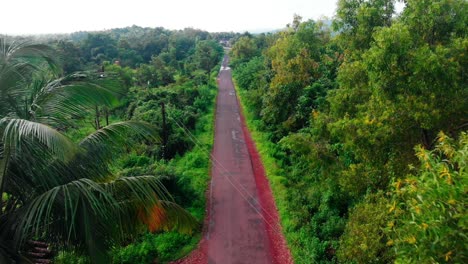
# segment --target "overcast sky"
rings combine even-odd
[[[99,30],[136,25],[146,27],[156,27],[160,26],[170,29],[182,29],[186,27],[192,27],[213,32],[226,31],[250,31],[283,28],[286,24],[291,22],[294,14],[299,14],[305,19],[311,18],[317,19],[323,16],[333,17],[336,7],[336,0],[235,0],[229,1],[209,0],[81,0],[4,0],[0,5],[0,34],[69,33],[84,30]]]

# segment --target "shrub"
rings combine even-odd
[[[468,239],[467,235],[468,227],[467,200],[468,172],[468,133],[462,133],[457,143],[442,133],[438,136],[438,144],[434,150],[428,151],[421,147],[416,148],[417,155],[420,161],[420,167],[417,175],[411,175],[402,180],[394,182],[393,199],[390,209],[394,218],[387,231],[394,240],[388,241],[394,244],[397,257],[397,263],[468,263]]]
[[[380,193],[367,195],[364,201],[358,204],[352,209],[346,226],[345,231],[340,240],[340,247],[337,253],[339,262],[342,263],[390,263],[394,260],[394,255],[388,245],[388,238],[384,232],[384,228],[387,224],[389,220],[389,216],[387,208],[388,200]]]
[[[114,263],[127,264],[145,264],[154,262],[156,260],[163,263],[173,259],[183,246],[189,244],[192,238],[188,235],[184,235],[173,232],[167,232],[169,233],[156,234],[146,233],[140,240],[125,247],[116,249],[114,251]]]

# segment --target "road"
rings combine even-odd
[[[218,93],[216,109],[215,132],[214,144],[211,157],[212,162],[211,181],[208,192],[207,213],[204,228],[204,237],[201,242],[198,249],[186,258],[172,263],[174,264],[280,264],[289,264],[293,262],[280,227],[278,214],[271,191],[261,160],[254,143],[246,126],[244,118],[241,112],[232,80],[231,70],[228,66],[229,60],[225,55],[218,77]]]
[[[231,76],[231,71],[228,66],[228,58],[225,57],[218,78],[219,88],[216,111],[215,136],[213,151],[212,174],[209,203],[209,224],[206,236],[208,247],[208,263],[231,264],[249,263],[253,264],[272,263],[269,240],[265,225],[257,191],[252,165],[245,140],[241,121],[240,110]]]

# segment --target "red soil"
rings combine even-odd
[[[255,143],[252,138],[245,121],[245,117],[241,113],[242,127],[244,133],[246,142],[254,171],[255,180],[256,182],[261,204],[269,217],[265,217],[272,224],[266,226],[270,242],[271,251],[274,263],[285,264],[294,263],[286,242],[284,235],[282,234],[278,212],[266,174],[261,158],[256,148]]]

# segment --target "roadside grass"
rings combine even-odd
[[[188,188],[195,191],[196,196],[192,202],[192,207],[187,208],[197,219],[201,221],[204,219],[205,213],[206,199],[205,194],[209,180],[210,170],[211,170],[210,155],[213,144],[214,132],[214,101],[212,105],[205,116],[201,117],[196,126],[195,132],[193,133],[196,143],[194,148],[181,157],[177,157],[170,162],[170,165],[174,167],[177,177],[178,185],[184,188]]]

